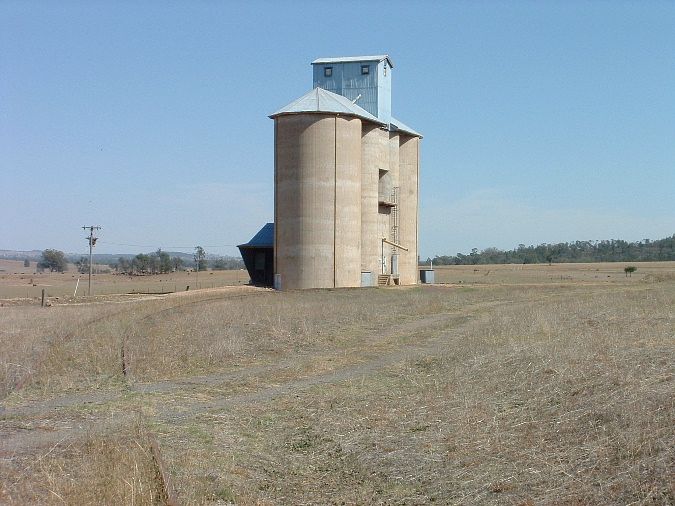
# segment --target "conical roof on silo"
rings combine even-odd
[[[402,122],[392,117],[391,119],[390,128],[391,131],[398,131],[417,137],[422,138],[423,136]]]
[[[382,125],[386,125],[377,118],[345,97],[320,88],[314,88],[314,89],[270,115],[270,119],[281,115],[288,114],[317,113],[327,113],[347,115],[353,116],[373,122]]]

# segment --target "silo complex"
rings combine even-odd
[[[352,287],[379,284],[413,284],[417,283],[419,142],[421,135],[391,117],[391,61],[387,55],[378,56],[319,59],[314,62],[314,89],[270,116],[275,120],[275,205],[274,236],[274,284],[281,289]]]

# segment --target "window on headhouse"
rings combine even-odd
[[[362,75],[366,75],[369,74],[370,67],[368,66],[370,65],[362,65],[361,68],[361,73]]]
[[[326,77],[330,77],[332,76],[332,72],[333,68],[331,67],[324,67],[324,76]]]

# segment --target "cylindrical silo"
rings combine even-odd
[[[399,205],[400,209],[399,224],[400,244],[406,247],[409,251],[401,251],[399,259],[399,271],[401,284],[416,284],[418,277],[418,183],[419,161],[419,138],[415,136],[402,135],[400,136],[399,153],[399,180],[400,184]]]
[[[380,126],[372,123],[364,122],[362,133],[362,151],[361,228],[361,270],[373,273],[372,279],[373,283],[381,271],[381,235],[378,225],[378,185],[381,170],[389,170],[389,133]]]
[[[361,123],[359,119],[329,114],[303,113],[276,116],[275,121],[275,272],[283,289],[360,286],[361,160],[360,148],[361,136]]]
[[[389,162],[388,166],[391,190],[396,192],[400,185],[399,174],[399,133],[390,131],[388,134],[388,140]],[[396,213],[400,214],[400,209],[394,209],[390,207],[380,207],[379,221],[380,239],[385,238],[390,241],[400,243],[400,235],[395,227]],[[384,263],[384,273],[389,274],[397,274],[393,268],[392,255],[401,252],[391,245],[380,245],[381,257],[380,261]],[[392,200],[391,197],[386,200]]]
[[[335,287],[357,287],[361,285],[361,161],[361,139],[362,123],[360,119],[346,116],[335,116],[335,137],[336,141],[335,152],[335,230],[334,260],[335,264]]]

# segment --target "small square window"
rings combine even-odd
[[[333,68],[331,67],[324,67],[324,76],[327,77],[331,77],[332,75]]]
[[[362,75],[366,75],[369,74],[370,68],[370,66],[368,65],[362,65],[361,68],[361,73]]]

